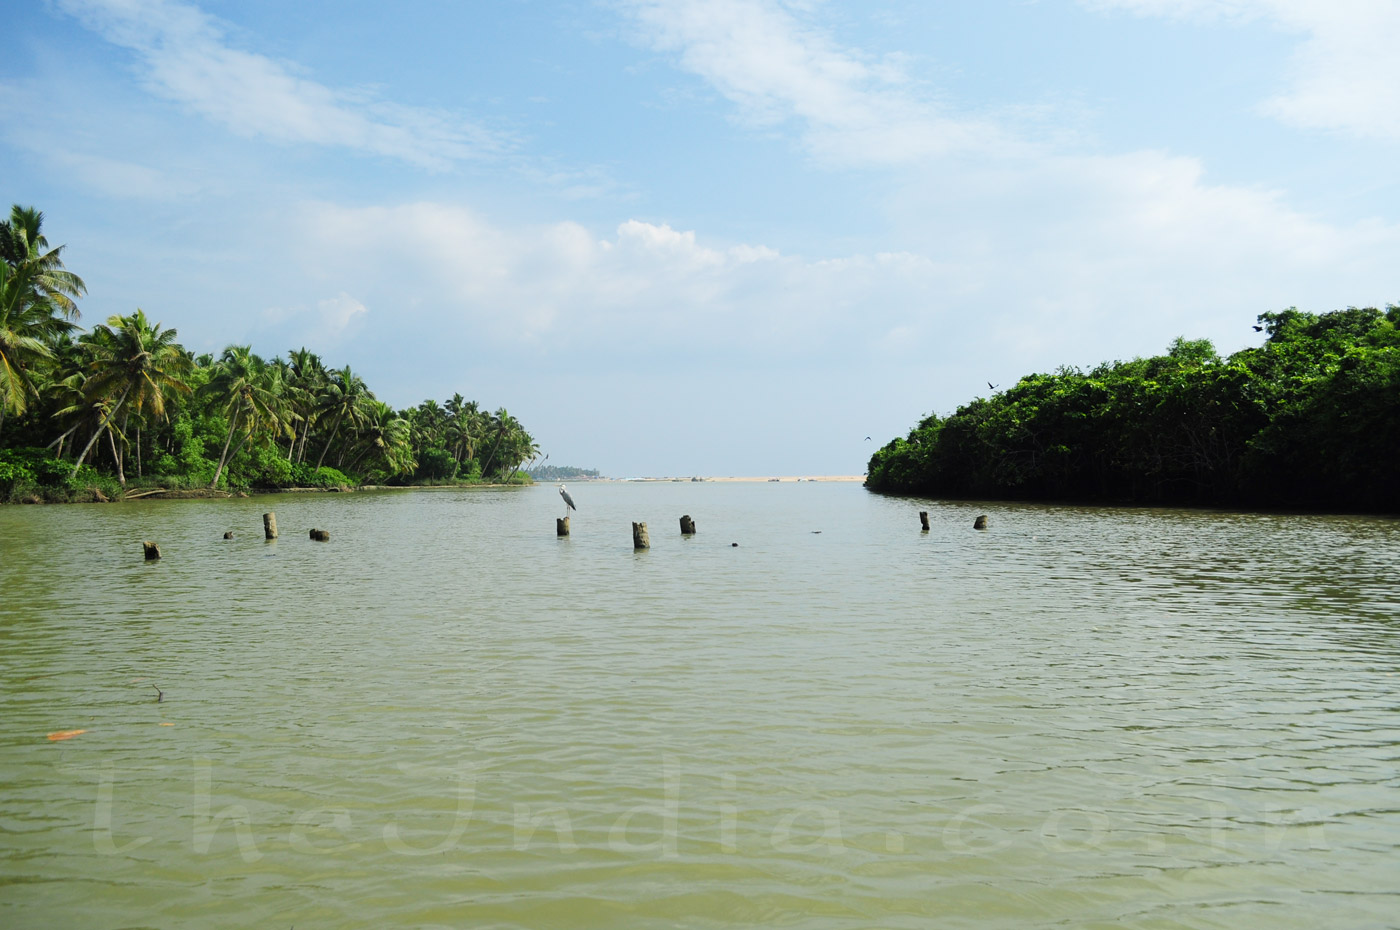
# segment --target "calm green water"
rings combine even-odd
[[[1382,927],[1400,925],[1400,524],[1391,520],[892,501],[847,484],[577,484],[572,538],[554,538],[561,503],[554,488],[307,496],[95,506],[0,508],[0,926],[7,928],[259,927],[350,928]],[[629,521],[648,520],[653,549],[632,552]],[[275,508],[283,538],[264,543],[260,513]],[[141,539],[159,540],[165,559],[143,563]],[[699,535],[679,537],[680,514],[694,515]],[[311,526],[331,530],[329,545],[306,539]],[[917,510],[931,510],[932,532],[919,533]],[[977,512],[991,515],[989,532],[969,528]],[[65,742],[46,734],[84,728]]]

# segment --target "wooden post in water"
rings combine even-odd
[[[922,510],[919,514],[922,532],[927,532],[930,530],[930,526],[928,512]]]
[[[632,529],[634,550],[649,549],[649,537],[646,522],[632,522]]]
[[[696,533],[696,528],[693,519],[688,515],[684,515],[680,517],[680,530],[683,535],[692,535]]]
[[[272,540],[277,538],[278,534],[275,516],[275,512],[268,512],[263,515],[263,520],[266,540]]]
[[[974,529],[981,530],[985,530],[987,527],[987,519],[986,515],[979,515],[974,522]]]
[[[310,531],[310,539],[314,541],[321,541],[326,542],[330,540],[329,532],[325,530],[312,528]]]
[[[223,537],[226,540],[230,540],[234,538],[234,533],[231,531],[226,531]]]
[[[570,535],[570,518],[566,516],[563,518],[556,518],[556,532],[558,537],[566,537]]]
[[[143,541],[144,556],[146,561],[157,560],[161,558],[161,554],[157,543],[150,541]]]

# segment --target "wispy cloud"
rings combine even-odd
[[[284,143],[303,143],[346,148],[440,171],[457,162],[498,154],[510,148],[510,139],[445,112],[388,103],[360,90],[332,88],[296,73],[291,65],[233,47],[220,23],[194,6],[173,0],[59,0],[59,6],[110,41],[133,51],[140,59],[146,84],[157,94],[179,103],[243,136],[257,136]]]
[[[1303,37],[1289,67],[1289,89],[1261,103],[1261,112],[1294,127],[1343,131],[1358,137],[1400,141],[1400,58],[1395,51],[1400,44],[1400,5],[1390,0],[1082,0],[1089,8],[1126,10],[1137,14],[1210,22],[1240,22],[1263,21]]]
[[[759,125],[795,120],[804,127],[808,144],[817,155],[841,164],[900,165],[932,156],[1005,147],[1012,141],[990,121],[950,112],[925,93],[904,73],[899,56],[871,57],[836,43],[828,34],[797,16],[804,5],[773,0],[620,0],[618,5],[634,22],[640,41],[659,51],[676,54],[679,67],[700,77],[737,106],[743,118]]]

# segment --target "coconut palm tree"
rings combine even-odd
[[[33,383],[33,372],[53,356],[45,338],[51,315],[46,305],[33,302],[32,275],[24,269],[17,269],[0,262],[0,428],[7,414],[22,415],[28,407],[29,399],[38,395]]]
[[[227,464],[259,426],[280,425],[278,413],[280,381],[262,358],[252,352],[250,346],[228,346],[214,365],[212,374],[203,391],[228,419],[226,438],[210,488],[216,487]],[[241,425],[244,432],[238,444],[230,454],[231,440]]]
[[[333,444],[343,421],[348,418],[351,426],[357,428],[362,418],[362,413],[364,402],[375,398],[359,376],[347,365],[342,369],[332,372],[322,397],[320,407],[321,415],[334,415],[331,432],[324,445],[316,467],[322,467],[327,453]],[[337,458],[338,462],[343,461],[344,449]]]
[[[64,319],[75,320],[81,315],[73,298],[86,294],[86,286],[80,277],[65,270],[60,256],[64,245],[50,249],[46,238],[42,233],[43,213],[31,207],[22,207],[17,204],[12,206],[10,218],[0,223],[0,260],[13,269],[25,268],[28,272],[27,284],[32,290],[36,302],[45,304]]]
[[[299,437],[293,444],[295,455],[289,455],[289,460],[300,464],[304,459],[306,441],[317,419],[319,397],[324,391],[328,378],[322,362],[318,355],[304,348],[287,352],[291,375],[286,386],[288,397],[300,422]]]
[[[464,460],[474,459],[481,426],[481,413],[476,401],[466,401],[459,392],[443,405],[449,416],[444,429],[444,439],[450,443],[454,457],[460,466]]]
[[[390,473],[395,475],[411,472],[417,467],[410,441],[411,430],[408,421],[398,415],[389,405],[376,400],[368,400],[364,406],[364,415],[360,435],[360,450],[348,467],[353,470],[369,456],[378,459]]]
[[[129,417],[134,414],[139,418],[148,413],[155,420],[164,419],[166,392],[189,393],[190,389],[184,379],[192,367],[187,353],[175,342],[177,331],[152,324],[139,308],[135,313],[127,316],[114,315],[79,341],[90,350],[87,376],[83,384],[84,396],[95,406],[100,401],[112,401],[109,410],[98,422],[74,467],[74,475],[101,434],[106,431],[111,445],[120,483],[125,486],[122,456],[116,449],[117,430],[115,423],[119,416],[123,437]]]
[[[507,412],[506,408],[499,408],[491,418],[490,435],[494,437],[492,447],[482,468],[483,477],[489,474],[492,462],[503,463],[510,460],[511,464],[509,472],[503,469],[502,474],[507,477],[514,472],[515,467],[530,456],[517,454],[522,441],[527,448],[533,442],[517,419]],[[497,456],[505,444],[505,456]]]

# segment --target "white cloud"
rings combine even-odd
[[[488,343],[500,350],[549,353],[583,347],[609,354],[621,351],[709,352],[721,357],[773,355],[787,358],[849,350],[874,339],[886,316],[907,311],[909,293],[935,293],[942,269],[904,256],[853,256],[834,261],[807,261],[759,244],[724,245],[702,242],[695,232],[637,219],[623,221],[610,236],[600,236],[573,222],[515,228],[499,225],[466,208],[433,202],[366,208],[321,204],[306,208],[292,245],[315,280],[340,282],[382,310],[378,327],[429,326],[445,342]]]
[[[381,102],[363,93],[335,89],[298,75],[288,65],[231,46],[220,23],[193,6],[173,0],[59,0],[59,5],[112,42],[135,51],[143,62],[145,77],[152,90],[244,136],[260,136],[274,141],[343,147],[437,170],[463,160],[497,153],[508,147],[505,138],[442,112]]]
[[[367,314],[368,310],[364,304],[356,300],[344,291],[335,297],[318,301],[317,310],[323,332],[333,337],[339,337],[357,318]]]
[[[313,307],[305,304],[268,307],[261,314],[262,326],[294,341],[332,347],[340,345],[344,339],[354,334],[370,311],[363,303],[343,291],[334,297],[317,300]]]
[[[804,258],[753,243],[721,244],[665,224],[630,218],[606,236],[570,222],[524,227],[502,226],[465,207],[426,202],[366,208],[321,204],[305,208],[289,243],[317,287],[334,280],[383,310],[364,336],[376,340],[429,331],[437,348],[469,345],[474,352],[546,355],[582,350],[593,357],[673,358],[702,355],[711,368],[744,358],[814,366],[835,358],[913,359],[956,369],[971,356],[995,355],[1009,377],[1038,366],[1160,350],[1174,335],[1207,336],[1229,349],[1243,344],[1254,315],[1294,304],[1321,311],[1342,304],[1393,301],[1392,257],[1400,247],[1400,227],[1374,222],[1339,227],[1291,210],[1278,192],[1207,184],[1195,159],[1145,151],[1128,156],[1063,156],[1028,165],[987,162],[962,168],[955,185],[933,180],[904,188],[893,219],[911,248],[906,251]]]
[[[737,106],[745,119],[760,125],[795,119],[806,127],[808,144],[818,156],[839,164],[901,164],[947,153],[1003,149],[1014,142],[991,122],[950,113],[920,93],[903,72],[899,56],[876,59],[839,46],[823,32],[798,20],[803,5],[772,0],[622,0],[618,6],[631,14],[643,42],[660,51],[675,53],[682,68],[701,77]]]
[[[1083,0],[1092,9],[1123,9],[1137,14],[1203,21],[1264,21],[1304,37],[1289,67],[1290,88],[1260,104],[1263,112],[1287,124],[1301,128],[1345,131],[1358,137],[1400,141],[1400,59],[1395,50],[1400,44],[1400,4],[1390,0]]]

